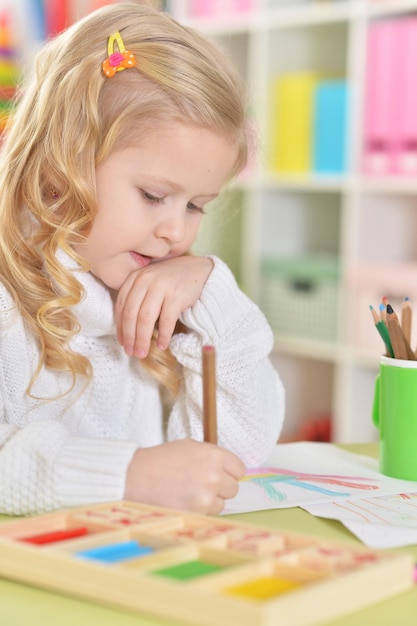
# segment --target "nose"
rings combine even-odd
[[[177,208],[172,208],[167,211],[157,225],[155,231],[156,236],[167,240],[171,243],[180,243],[185,239],[186,233],[186,211],[181,207]]]

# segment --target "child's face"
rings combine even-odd
[[[98,213],[85,243],[75,245],[77,252],[88,261],[92,273],[112,289],[118,290],[131,273],[153,262],[181,255],[189,250],[197,236],[205,205],[216,197],[232,171],[237,157],[237,148],[227,140],[207,129],[190,125],[175,123],[170,127],[160,124],[155,131],[150,131],[136,143],[133,138],[130,146],[112,153],[96,167],[96,185],[98,204]]]

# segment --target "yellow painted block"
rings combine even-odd
[[[296,581],[275,577],[262,577],[248,582],[227,588],[225,593],[232,595],[244,596],[248,598],[257,599],[261,600],[270,598],[275,596],[295,589],[300,586],[300,583]]]

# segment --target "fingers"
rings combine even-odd
[[[120,289],[117,297],[115,309],[118,341],[124,348],[127,354],[143,358],[147,355],[155,327],[158,322],[158,347],[163,350],[168,347],[181,312],[194,305],[201,295],[202,290],[213,267],[212,261],[206,258],[184,255],[167,259],[162,259],[130,274]]]
[[[237,480],[230,475],[226,475],[223,479],[221,485],[220,483],[217,496],[223,500],[227,500],[236,496],[238,492],[239,484]]]
[[[245,474],[246,468],[243,462],[236,455],[232,453],[227,450],[224,450],[225,454],[224,465],[225,471],[236,480],[240,480]]]
[[[125,302],[122,299],[116,303],[117,320],[117,334],[119,343],[124,347],[126,353],[130,356],[134,355],[140,358],[144,358],[148,353],[150,342],[161,305],[155,297],[144,298],[143,296],[131,292]]]
[[[206,514],[218,514],[223,510],[225,501],[237,495],[239,478],[244,472],[244,466],[234,454],[216,445],[188,439],[182,439],[147,448],[137,450],[128,468],[124,498],[133,500]],[[167,474],[166,467],[171,468]]]
[[[142,285],[134,283],[130,289],[120,293],[117,299],[116,308],[117,339],[128,355],[143,358],[147,356],[151,340],[156,325],[158,322],[158,337],[157,344],[159,348],[163,350],[167,348],[172,337],[179,314],[177,308],[164,302],[162,293],[155,291],[144,289]]]
[[[203,446],[211,446],[213,454],[211,469],[205,471],[205,480],[204,485],[199,495],[200,500],[199,506],[203,512],[210,514],[215,514],[219,513],[223,510],[225,500],[235,497],[237,495],[239,487],[239,481],[245,474],[246,469],[243,463],[236,455],[229,451],[213,444],[202,443]],[[213,458],[217,455],[217,460]]]
[[[217,515],[221,513],[223,511],[225,503],[224,499],[223,499],[219,497],[215,499],[210,508],[206,511],[204,513],[208,515]]]
[[[237,495],[239,487],[239,483],[237,479],[227,474],[222,476],[214,491],[208,490],[205,499],[204,497],[199,501],[198,506],[199,511],[205,514],[211,514],[215,515],[220,513],[224,509],[225,501],[234,497]]]
[[[165,350],[168,347],[181,311],[178,310],[176,306],[172,306],[170,303],[165,301],[162,306],[158,322],[158,334],[157,345],[161,350]]]

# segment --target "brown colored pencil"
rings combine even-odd
[[[410,301],[408,297],[405,297],[402,304],[401,319],[401,327],[406,340],[407,340],[410,345],[411,343],[412,315],[412,310]]]
[[[217,444],[217,418],[216,395],[216,383],[215,360],[215,348],[211,345],[205,345],[202,349],[203,383],[203,409],[204,441],[211,443]]]
[[[390,304],[387,304],[387,312],[386,321],[395,358],[406,360],[415,360],[415,355],[411,348],[402,331],[398,317]]]

